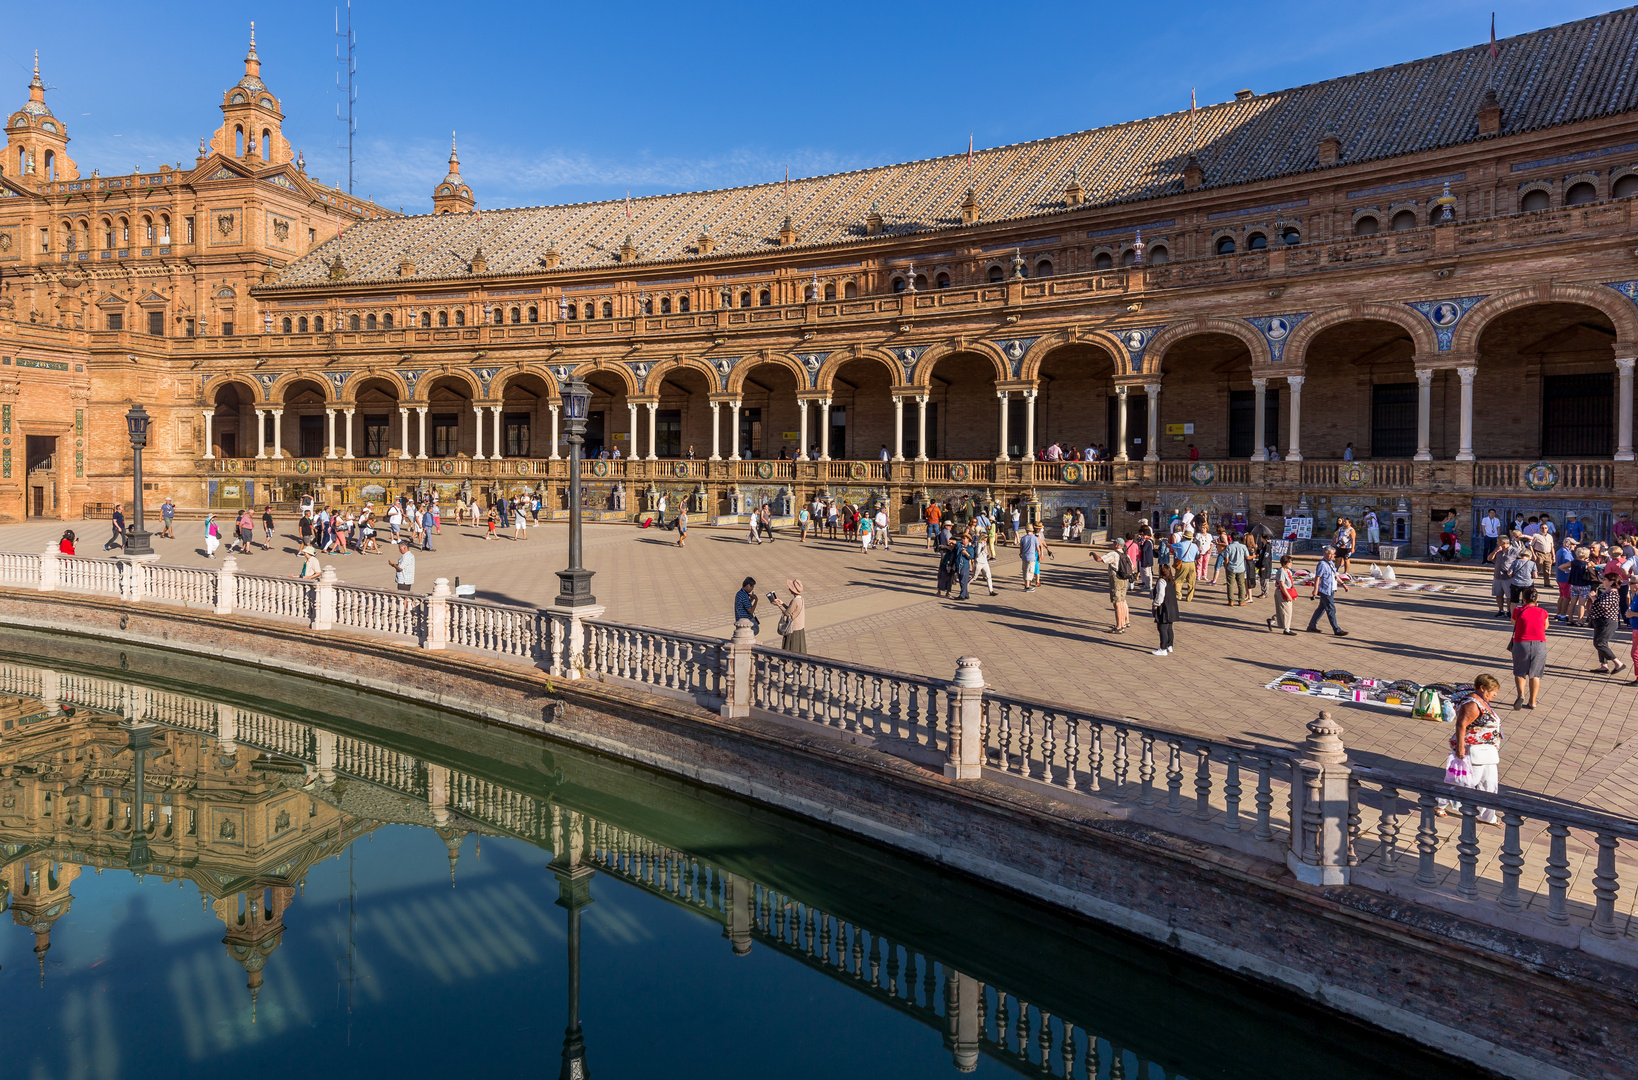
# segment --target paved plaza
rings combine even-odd
[[[1023,593],[1014,548],[998,548],[996,597],[975,583],[968,603],[935,596],[936,560],[919,538],[898,541],[889,553],[864,553],[852,542],[781,539],[752,546],[740,530],[693,529],[686,548],[675,548],[675,533],[608,524],[586,526],[586,560],[608,619],[726,637],[732,630],[732,596],[747,573],[757,578],[759,595],[800,577],[808,597],[807,640],[815,654],[911,673],[949,677],[960,654],[978,655],[987,681],[1003,690],[1217,736],[1284,745],[1299,741],[1318,708],[1328,707],[1345,727],[1348,748],[1362,763],[1440,767],[1450,729],[1383,709],[1270,691],[1263,686],[1289,667],[1348,670],[1359,676],[1458,683],[1489,670],[1504,683],[1498,702],[1508,738],[1502,761],[1502,783],[1630,814],[1638,812],[1638,689],[1627,686],[1629,671],[1613,678],[1587,673],[1595,661],[1588,630],[1551,629],[1548,666],[1539,709],[1512,712],[1508,621],[1493,618],[1488,573],[1401,565],[1402,578],[1462,584],[1461,592],[1448,595],[1357,589],[1338,598],[1346,639],[1323,633],[1286,637],[1265,631],[1271,599],[1238,608],[1226,607],[1222,586],[1201,588],[1177,629],[1177,651],[1167,658],[1150,655],[1157,641],[1144,596],[1134,595],[1133,627],[1126,635],[1111,635],[1106,573],[1085,547],[1059,546],[1044,568],[1042,590]],[[477,586],[477,600],[540,606],[549,605],[558,588],[554,571],[565,565],[567,527],[557,522],[529,530],[528,539],[485,541],[479,531],[446,523],[431,552],[417,552],[417,591],[428,591],[438,576]],[[392,573],[386,555],[326,557],[344,582],[390,588]],[[180,539],[154,541],[162,563],[206,566],[200,521],[179,522]],[[241,572],[289,575],[297,570],[296,541],[282,534],[271,551],[238,556]],[[0,549],[40,551],[61,534],[61,523],[0,526]],[[77,525],[81,554],[97,555],[109,529],[102,522]],[[762,618],[762,642],[776,645],[777,611]],[[1314,608],[1305,591],[1296,603],[1299,628]]]

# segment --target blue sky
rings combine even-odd
[[[569,202],[744,184],[965,151],[969,131],[982,148],[1178,110],[1196,87],[1201,104],[1228,100],[1239,87],[1268,91],[1483,43],[1494,9],[1500,37],[1609,10],[1605,4],[1378,0],[1372,3],[1088,4],[948,0],[938,5],[829,3],[579,4],[356,0],[359,77],[356,193],[413,213],[430,211],[430,190],[444,173],[450,130],[459,130],[464,174],[485,208]],[[36,46],[50,103],[73,137],[69,152],[86,174],[193,161],[199,139],[220,124],[220,92],[240,77],[250,21],[255,19],[264,79],[285,107],[285,133],[321,180],[346,183],[345,128],[336,120],[334,2],[148,4],[83,1],[73,7],[76,34],[48,22],[18,20],[0,45],[0,104],[9,110],[23,101]]]

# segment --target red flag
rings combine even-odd
[[[1493,11],[1490,32],[1489,56],[1493,62],[1498,56],[1498,51],[1496,43],[1495,26],[1495,15]]]

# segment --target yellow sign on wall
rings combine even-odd
[[[1180,436],[1184,434],[1185,425],[1181,423],[1171,423],[1166,425],[1167,434]]]

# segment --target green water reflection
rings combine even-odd
[[[204,1076],[280,1063],[311,1076],[513,1069],[529,1075],[810,1077],[990,1075],[1230,1078],[1465,1075],[1441,1060],[1143,945],[751,804],[546,741],[388,699],[223,664],[0,632],[0,906],[16,926],[0,934],[0,1004],[8,1015],[6,1069],[15,1076]]]

